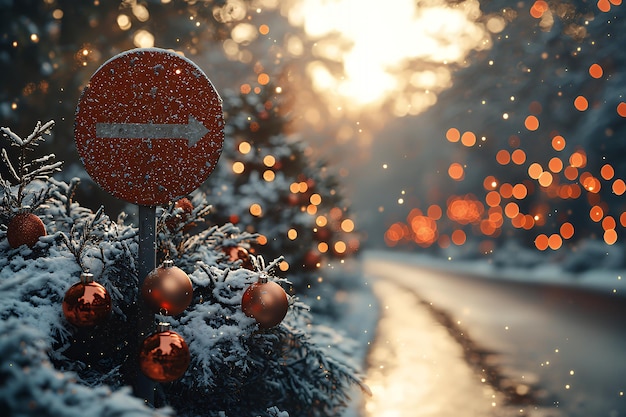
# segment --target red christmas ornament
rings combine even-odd
[[[255,319],[261,328],[267,329],[278,325],[284,318],[288,309],[288,301],[287,294],[281,286],[273,281],[269,281],[267,275],[262,274],[256,283],[251,284],[244,293],[242,299],[242,310],[246,315]]]
[[[110,296],[105,288],[98,283],[93,281],[93,274],[84,271],[81,275],[81,282],[72,285],[65,294],[62,305],[64,317],[71,323],[79,327],[91,327],[101,323],[110,315],[112,307]]]
[[[228,260],[231,262],[241,261],[241,267],[250,270],[254,270],[254,266],[252,262],[252,259],[247,249],[239,246],[227,246],[222,249],[224,253],[228,256]]]
[[[174,231],[178,225],[187,221],[192,212],[194,208],[193,203],[187,198],[185,197],[175,202],[175,209],[181,209],[183,213],[176,214],[175,216],[171,217],[166,220],[166,225],[169,231]],[[183,227],[183,232],[186,232],[197,225],[194,222],[188,224]]]
[[[178,333],[171,331],[169,323],[160,323],[157,332],[147,337],[143,342],[140,349],[139,358],[139,363],[141,371],[148,377],[153,380],[159,382],[171,382],[183,376],[189,366],[190,360],[190,354],[188,346],[184,340]]]
[[[144,300],[149,307],[156,312],[172,316],[180,314],[190,305],[193,295],[193,289],[191,281],[186,273],[174,265],[173,261],[165,260],[162,265],[151,272],[146,277],[142,286],[142,295]]]
[[[24,244],[31,248],[38,242],[39,238],[46,235],[46,231],[45,226],[40,218],[34,214],[29,212],[20,212],[12,218],[8,225],[7,232],[7,237],[9,244],[12,248],[16,248]]]

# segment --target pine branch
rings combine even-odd
[[[11,129],[7,127],[0,127],[0,131],[4,136],[8,137],[11,142],[11,145],[20,147],[23,146],[23,141],[18,135],[11,131]]]
[[[50,175],[61,170],[60,169],[62,162],[51,162],[56,157],[53,153],[27,162],[27,151],[33,151],[36,146],[41,142],[45,141],[44,135],[49,134],[55,122],[51,120],[45,123],[37,122],[35,127],[31,134],[25,139],[21,138],[8,127],[0,127],[0,132],[5,137],[9,139],[11,146],[19,147],[19,155],[17,158],[17,165],[10,159],[5,147],[1,150],[2,161],[10,174],[17,183],[17,190],[14,191],[7,180],[1,178],[6,195],[11,195],[3,200],[5,204],[4,211],[21,208],[24,200],[27,186],[35,180],[48,180]],[[38,206],[44,202],[39,199],[44,195],[50,196],[50,192],[35,196],[34,200]]]
[[[10,173],[16,181],[20,182],[20,178],[17,173],[9,158],[5,147],[2,150],[2,157],[3,161],[8,169]]]

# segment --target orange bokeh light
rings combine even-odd
[[[450,237],[451,237],[451,241],[456,245],[458,246],[463,245],[466,241],[466,235],[464,231],[459,229],[455,230],[454,230]]]
[[[435,204],[432,205],[427,208],[427,215],[431,218],[435,220],[439,220],[442,216],[442,210],[440,206]]]
[[[529,12],[532,17],[538,19],[542,17],[545,12],[549,9],[548,6],[547,2],[543,0],[538,0],[534,2],[534,3],[531,7]]]
[[[552,234],[548,239],[548,245],[550,249],[555,250],[559,249],[562,245],[562,237],[558,234]]]
[[[591,209],[589,213],[590,218],[595,222],[599,222],[603,217],[604,216],[604,212],[602,208],[600,206],[596,205],[591,208]]]
[[[611,2],[610,4],[609,0],[598,0],[597,5],[598,9],[603,12],[609,12],[611,7]]]
[[[475,145],[477,140],[476,135],[472,132],[464,132],[462,136],[461,137],[461,143],[465,146],[470,147]]]
[[[449,168],[448,171],[449,176],[453,179],[459,181],[463,179],[464,175],[464,169],[462,165],[458,163],[452,163]]]
[[[404,239],[409,235],[409,231],[407,226],[402,223],[398,222],[393,224],[389,227],[385,233],[384,237],[385,241],[388,246],[396,246],[400,241]]]
[[[606,165],[603,165],[600,172],[603,179],[607,180],[611,180],[614,176],[615,172],[613,167],[609,164],[604,164]]]
[[[613,182],[612,188],[613,192],[617,195],[621,195],[625,193],[626,191],[626,184],[623,179],[618,179]]]
[[[538,179],[541,175],[543,173],[543,169],[539,163],[532,163],[528,168],[528,173],[530,178],[534,179]]]
[[[578,170],[577,168],[572,166],[567,166],[564,171],[564,175],[568,180],[573,181],[578,177]]]
[[[511,219],[517,216],[520,212],[518,204],[514,202],[510,202],[504,207],[504,212],[507,217]]]
[[[505,165],[509,163],[511,159],[509,152],[506,150],[501,150],[497,152],[496,157],[496,161],[501,165]]]
[[[563,163],[560,158],[556,157],[552,157],[554,158],[551,158],[548,164],[548,168],[554,173],[556,173],[560,172],[563,168]]]
[[[459,223],[464,224],[475,223],[479,221],[484,211],[484,206],[473,197],[469,196],[463,197],[451,197],[448,203],[447,214],[450,219]]]
[[[626,117],[626,103],[624,102],[620,102],[617,106],[617,111],[618,115],[622,117]]]
[[[438,238],[437,225],[435,221],[429,217],[425,216],[416,216],[412,218],[410,226],[413,233],[413,238],[414,242],[423,247],[427,247],[433,244]]]
[[[490,175],[486,177],[485,178],[483,182],[483,186],[485,190],[493,190],[497,187],[498,183],[497,179],[493,176]]]
[[[500,190],[500,195],[504,198],[508,198],[512,197],[513,191],[513,187],[512,185],[508,183],[505,183],[501,185]]]
[[[460,140],[461,136],[460,132],[458,129],[454,128],[449,128],[446,133],[446,139],[451,142],[457,142]]]
[[[552,138],[552,146],[554,150],[558,151],[562,151],[565,147],[566,143],[565,139],[561,136],[557,135]]]
[[[570,239],[574,234],[574,227],[570,222],[566,222],[562,224],[560,228],[560,232],[561,236],[565,239]]]
[[[608,245],[612,245],[616,242],[618,237],[616,231],[613,229],[609,229],[604,232],[604,240]]]
[[[602,221],[601,225],[604,230],[615,229],[616,225],[616,222],[613,216],[606,216]]]
[[[583,96],[577,96],[574,101],[574,105],[577,110],[581,111],[585,111],[588,109],[589,105],[588,100]]]
[[[583,186],[588,192],[593,193],[597,193],[601,190],[601,185],[600,181],[596,178],[589,174],[583,178],[583,176],[581,176],[581,182]]]
[[[586,166],[587,158],[586,160],[586,155],[583,150],[578,150],[571,155],[569,161],[570,165],[576,168],[581,168]]]
[[[539,127],[539,121],[537,117],[533,115],[530,115],[526,117],[524,124],[527,130],[532,131],[536,131]]]
[[[516,184],[513,188],[513,197],[519,200],[523,199],[527,196],[528,192],[528,190],[524,184]]]
[[[498,230],[495,224],[489,220],[484,220],[480,222],[480,231],[485,235],[490,236],[494,235],[497,231]]]
[[[485,198],[485,200],[488,206],[493,207],[499,206],[500,202],[501,202],[501,198],[500,194],[496,191],[492,191],[488,192]]]
[[[544,187],[547,187],[551,185],[553,180],[553,177],[551,173],[547,171],[545,171],[539,176],[538,180],[539,184]]]
[[[590,76],[596,79],[600,79],[603,75],[603,71],[602,67],[599,64],[595,63],[589,67],[589,72]]]
[[[543,251],[547,249],[548,247],[548,243],[549,239],[547,235],[543,234],[539,234],[535,239],[535,244],[536,248]]]
[[[523,165],[526,160],[526,154],[523,150],[519,149],[515,149],[511,154],[511,161],[517,165]]]

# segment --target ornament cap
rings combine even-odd
[[[269,279],[269,276],[267,274],[263,273],[261,274],[260,274],[258,279],[258,283],[267,283]]]
[[[174,265],[174,261],[171,260],[171,259],[167,259],[163,261],[162,266],[164,268],[172,268]]]
[[[82,272],[80,276],[80,279],[82,283],[89,283],[94,281],[94,274],[90,273],[90,272],[86,270]]]
[[[157,326],[157,332],[162,333],[162,332],[166,332],[171,330],[171,324],[167,322],[159,322]]]

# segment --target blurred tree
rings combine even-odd
[[[340,259],[354,253],[360,246],[350,214],[348,203],[344,200],[336,174],[324,162],[311,157],[312,149],[295,135],[287,133],[289,124],[289,109],[287,99],[276,86],[268,85],[251,90],[249,85],[244,85],[239,93],[227,91],[224,96],[225,100],[226,135],[232,139],[224,146],[220,164],[202,188],[214,209],[208,217],[216,224],[227,222],[245,225],[246,231],[261,234],[252,250],[271,258],[281,254],[286,258],[280,267],[292,275],[292,280],[300,292],[319,280],[319,268],[332,259]]]

